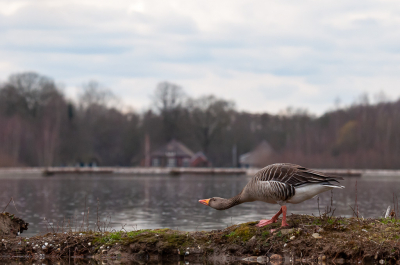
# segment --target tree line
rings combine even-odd
[[[30,72],[11,75],[5,82],[0,83],[0,166],[61,166],[94,161],[101,166],[133,166],[140,165],[144,157],[144,138],[149,136],[152,151],[172,139],[177,139],[194,151],[203,151],[214,166],[223,167],[237,166],[232,154],[234,148],[237,155],[248,152],[263,140],[267,140],[274,150],[274,154],[263,159],[262,163],[287,162],[300,164],[308,167],[327,168],[400,168],[400,101],[385,101],[371,105],[367,99],[342,108],[329,111],[318,117],[302,110],[290,109],[278,115],[263,113],[256,114],[237,110],[234,102],[211,95],[193,98],[186,94],[182,87],[168,82],[159,83],[155,89],[152,98],[152,106],[142,113],[121,109],[119,101],[110,91],[93,80],[82,86],[77,100],[70,100],[62,93],[62,89],[52,78]]]

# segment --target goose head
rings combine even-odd
[[[199,200],[199,202],[203,204],[211,207],[217,210],[222,210],[226,209],[228,204],[229,204],[229,200],[227,199],[216,197],[212,197],[214,198]]]

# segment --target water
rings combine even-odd
[[[16,175],[11,177],[0,177],[0,210],[1,212],[12,196],[14,198],[16,210],[12,202],[6,210],[15,214],[30,223],[28,231],[24,232],[23,236],[30,236],[55,230],[68,226],[82,227],[86,199],[86,205],[89,209],[89,214],[85,216],[84,228],[89,219],[89,228],[96,229],[96,219],[107,223],[109,229],[119,230],[123,228],[127,230],[155,228],[168,228],[191,231],[196,230],[203,230],[222,229],[230,225],[245,222],[258,220],[270,217],[279,210],[279,206],[260,202],[246,203],[224,211],[218,211],[198,203],[198,200],[215,196],[222,197],[231,197],[240,192],[250,178],[243,176],[221,176],[203,175],[161,176],[99,175],[58,175],[48,178],[37,176]],[[355,183],[357,179],[358,202],[360,215],[365,217],[380,217],[388,205],[393,205],[393,194],[400,195],[400,177],[381,177],[369,178],[347,178],[341,182],[347,188],[342,190],[336,188],[333,193],[333,207],[336,208],[335,215],[352,216],[353,212],[350,207],[355,205]],[[317,198],[295,205],[288,205],[288,213],[318,214]],[[322,213],[325,206],[330,204],[331,196],[330,191],[320,195],[320,209]]]

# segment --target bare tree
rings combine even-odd
[[[231,120],[234,109],[234,102],[218,99],[214,96],[210,95],[208,96],[204,96],[197,99],[193,99],[189,100],[187,104],[189,109],[193,124],[196,136],[202,148],[203,152],[208,153],[209,147],[217,134],[219,133],[229,125],[230,125]]]
[[[160,114],[162,118],[163,122],[163,127],[165,138],[168,141],[172,139],[177,137],[179,125],[179,122],[182,112],[183,103],[185,99],[185,94],[183,90],[180,86],[167,82],[163,82],[158,84],[155,90],[153,97],[153,103],[157,110]]]
[[[89,82],[82,85],[80,93],[78,96],[79,104],[83,109],[87,109],[93,106],[100,106],[108,108],[113,107],[117,107],[119,103],[119,99],[113,94],[111,90],[103,86],[98,82],[94,80],[89,81]]]

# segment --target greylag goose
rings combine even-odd
[[[282,205],[280,209],[270,220],[261,220],[256,226],[261,227],[277,222],[278,217],[283,213],[282,223],[282,227],[287,226],[286,217],[287,210],[286,203],[296,204],[312,198],[321,193],[336,188],[345,188],[337,183],[344,178],[338,177],[328,176],[323,173],[303,167],[298,165],[285,163],[273,164],[265,167],[257,172],[239,194],[229,199],[215,197],[208,199],[199,200],[199,202],[218,210],[224,210],[245,202],[260,201],[269,203]]]

